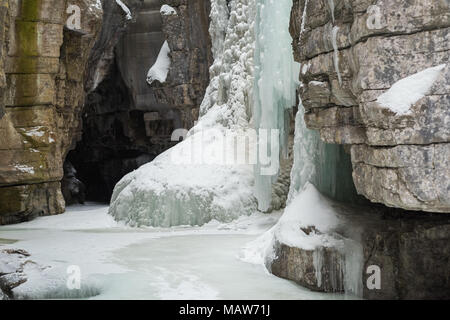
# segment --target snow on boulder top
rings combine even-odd
[[[132,19],[132,15],[130,9],[120,0],[115,0],[117,4],[121,7],[124,12],[125,12],[127,20],[131,20]]]
[[[166,4],[162,5],[160,12],[162,15],[177,15],[177,11],[172,7]]]
[[[446,63],[438,66],[429,68],[405,78],[397,82],[385,93],[378,97],[377,102],[381,107],[390,109],[393,112],[399,115],[410,114],[410,108],[427,94],[443,70],[446,66]]]
[[[165,41],[161,49],[156,62],[150,69],[147,75],[147,81],[150,85],[156,80],[163,84],[166,81],[169,70],[171,63],[169,55],[170,53],[170,49],[167,41]]]

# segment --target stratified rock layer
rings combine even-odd
[[[73,143],[74,134],[79,124],[80,113],[84,102],[84,84],[85,70],[90,51],[96,40],[102,21],[102,11],[96,0],[74,0],[70,4],[78,6],[83,14],[80,29],[72,30],[64,26],[68,17],[67,12],[68,2],[59,0],[35,0],[9,1],[1,0],[0,5],[0,18],[2,27],[0,33],[0,90],[2,94],[0,101],[0,119],[0,224],[19,222],[37,215],[62,213],[65,209],[60,184],[63,174],[63,159]]]
[[[309,128],[319,130],[324,142],[351,145],[354,181],[358,192],[372,201],[403,209],[434,212],[450,212],[450,74],[449,70],[450,52],[450,10],[448,1],[418,1],[320,0],[314,1],[294,0],[290,25],[296,61],[303,63],[300,79],[304,84],[300,92],[306,112],[305,120]],[[409,114],[397,114],[377,103],[377,98],[400,80],[416,73],[442,64],[446,65],[429,92],[412,106]]]
[[[325,243],[313,250],[293,247],[280,243],[276,246],[276,258],[270,267],[273,274],[296,282],[315,291],[328,292],[344,292],[356,294],[365,299],[448,299],[450,295],[450,280],[448,276],[450,265],[448,240],[450,240],[450,220],[445,214],[437,215],[421,214],[412,217],[410,212],[380,215],[380,211],[386,211],[385,209],[351,208],[344,208],[345,214],[337,215],[345,222],[332,234],[328,234],[339,240],[337,245]],[[379,268],[380,284],[378,288],[372,286],[373,267]],[[361,248],[360,257],[352,255],[356,252]]]

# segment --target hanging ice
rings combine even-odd
[[[158,157],[152,162],[125,176],[117,185],[114,191],[109,212],[118,220],[122,220],[133,226],[145,225],[150,226],[201,225],[213,219],[227,222],[241,215],[248,215],[256,210],[256,202],[252,192],[254,182],[252,165],[223,162],[220,152],[222,146],[232,149],[234,138],[250,128],[249,120],[251,115],[253,99],[253,71],[255,0],[233,0],[228,3],[222,0],[212,0],[211,23],[210,31],[213,41],[213,47],[215,60],[210,72],[211,81],[201,106],[199,123],[191,130],[185,140]],[[241,150],[242,153],[250,153],[251,143],[248,149]],[[223,12],[229,13],[224,21]]]
[[[260,130],[259,159],[258,163],[255,167],[255,195],[258,201],[258,209],[262,211],[268,211],[271,205],[272,195],[272,185],[275,181],[279,172],[279,159],[282,152],[286,150],[289,127],[286,123],[286,110],[293,107],[296,103],[296,88],[298,84],[298,77],[300,69],[300,65],[294,61],[291,44],[292,40],[289,31],[289,24],[292,0],[258,0],[256,28],[255,69],[255,91],[254,124],[256,129]],[[266,156],[270,160],[268,164],[263,161]],[[267,136],[267,146],[264,141]],[[265,170],[269,167],[274,170]]]
[[[118,5],[119,5],[126,15],[126,19],[129,20],[133,19],[132,18],[132,15],[130,9],[120,0],[115,0],[117,4]]]

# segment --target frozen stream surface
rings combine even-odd
[[[102,299],[311,299],[344,299],[345,295],[317,294],[288,281],[280,279],[268,273],[263,266],[246,263],[240,260],[241,250],[250,242],[269,229],[278,221],[280,214],[265,215],[257,214],[226,224],[212,222],[202,227],[179,227],[167,229],[157,228],[131,228],[117,223],[107,214],[108,206],[89,204],[90,205],[69,207],[66,214],[50,217],[43,217],[30,222],[9,226],[0,227],[0,249],[16,248],[28,251],[32,258],[40,267],[26,269],[28,281],[16,289],[17,294],[30,298],[79,298]],[[69,290],[66,284],[69,276],[67,272],[69,266],[78,266],[81,273],[81,290]]]

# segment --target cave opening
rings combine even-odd
[[[157,156],[174,145],[175,143],[171,141],[171,134],[179,124],[177,112],[147,111],[134,108],[133,100],[122,78],[117,64],[113,63],[104,81],[92,92],[88,93],[82,117],[82,135],[74,150],[70,151],[66,159],[65,174],[76,171],[75,179],[79,180],[85,185],[86,200],[109,203],[115,185],[128,173],[151,161]],[[68,204],[79,202],[80,198],[72,199],[65,197]]]

